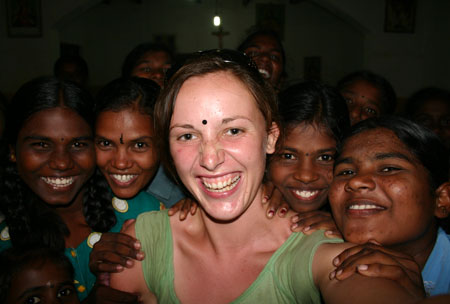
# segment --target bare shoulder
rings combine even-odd
[[[395,281],[383,278],[367,277],[359,274],[355,274],[345,280],[339,281],[336,279],[330,279],[330,274],[335,268],[333,264],[333,259],[344,250],[355,245],[350,243],[327,243],[319,246],[314,257],[312,269],[315,284],[320,291],[326,303],[413,303],[420,300],[407,292],[402,286]]]
[[[144,278],[142,267],[142,262],[134,259],[134,265],[130,268],[126,268],[122,271],[117,273],[111,273],[110,283],[110,287],[118,290],[140,295],[139,296],[139,301],[142,303],[157,303],[156,298],[150,291],[147,287],[146,282]],[[136,235],[135,230],[135,224],[133,224],[124,229],[123,233],[127,234],[133,237],[137,236]]]

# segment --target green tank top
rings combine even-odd
[[[320,294],[314,283],[312,273],[312,261],[316,250],[321,244],[342,242],[342,239],[329,239],[324,236],[324,230],[319,230],[308,236],[301,233],[293,233],[272,256],[255,281],[236,299],[231,303],[321,303]],[[159,212],[149,212],[142,214],[137,218],[136,227],[136,237],[140,240],[146,256],[142,263],[144,277],[149,290],[156,295],[159,303],[180,303],[176,295],[174,285],[173,246],[171,228],[166,210]]]

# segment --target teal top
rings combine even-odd
[[[319,230],[308,236],[302,233],[293,233],[272,256],[257,278],[246,291],[231,303],[321,303],[320,294],[314,283],[312,272],[312,261],[316,250],[322,243],[331,243],[342,242],[342,239],[329,239],[324,236],[324,230]],[[160,303],[180,303],[176,295],[174,286],[173,245],[171,229],[167,212],[149,212],[142,214],[137,218],[136,226],[136,237],[140,240],[146,256],[142,263],[144,277],[148,287],[155,295]]]
[[[75,286],[77,290],[80,301],[84,299],[88,295],[96,281],[96,277],[89,271],[89,257],[94,244],[100,240],[101,233],[97,232],[92,232],[85,240],[79,244],[77,248],[65,248],[65,254],[71,261],[75,271]],[[148,211],[164,209],[163,205],[155,198],[143,190],[135,197],[128,200],[122,200],[115,197],[112,200],[112,206],[114,207],[117,223],[110,230],[110,232],[119,232],[124,222],[129,219],[134,219],[140,214]],[[4,220],[0,219],[0,251],[4,250],[11,247],[11,243],[7,226]]]

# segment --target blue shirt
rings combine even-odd
[[[431,296],[450,293],[450,235],[447,235],[443,229],[439,227],[437,238],[433,250],[428,258],[422,273],[426,294]]]
[[[162,165],[160,165],[155,177],[154,178],[151,183],[146,190],[146,192],[157,198],[161,202],[165,205],[166,208],[169,208],[182,199],[186,197],[179,187],[168,177]]]

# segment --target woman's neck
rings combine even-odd
[[[229,222],[223,223],[212,220],[201,208],[199,214],[199,223],[203,228],[204,237],[209,239],[209,241],[216,250],[235,248],[243,248],[246,246],[250,246],[261,239],[265,239],[269,244],[272,235],[275,242],[283,242],[291,234],[288,222],[283,231],[283,225],[276,225],[275,222],[280,220],[287,221],[286,219],[282,219],[277,217],[273,219],[267,219],[265,215],[266,212],[265,207],[262,203],[262,189],[260,189],[252,202],[245,212],[235,219]]]
[[[425,233],[421,237],[411,241],[404,243],[395,245],[393,246],[388,246],[393,249],[407,254],[413,257],[415,261],[419,264],[421,271],[424,267],[433,249],[437,239],[437,232],[438,228],[436,223],[433,223]]]
[[[90,234],[91,230],[86,221],[83,211],[83,198],[85,191],[84,189],[78,193],[73,202],[69,206],[65,207],[60,207],[55,210],[62,219],[66,225],[69,231],[69,235],[65,237],[66,248],[75,248]]]

